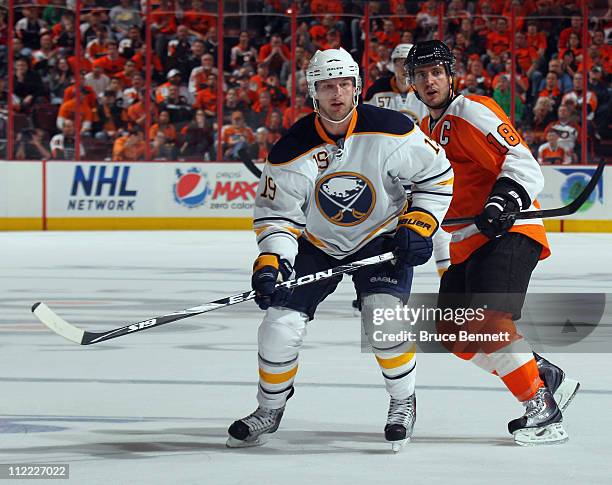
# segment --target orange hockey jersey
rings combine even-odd
[[[509,177],[521,185],[527,192],[532,202],[531,206],[522,210],[533,210],[540,207],[535,198],[543,188],[544,180],[540,167],[502,109],[490,97],[471,95],[467,96],[459,95],[451,103],[440,118],[434,123],[429,115],[422,120],[421,129],[430,137],[442,145],[454,171],[454,195],[446,218],[474,216],[482,212],[485,203],[497,179],[501,177]],[[450,246],[452,264],[458,264],[466,260],[473,252],[489,240],[472,225],[444,227],[454,234]],[[551,254],[541,218],[516,222],[510,231],[524,234],[542,244],[543,248],[540,258],[544,259]]]

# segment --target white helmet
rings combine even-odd
[[[398,44],[393,50],[391,54],[391,60],[394,61],[395,59],[402,58],[404,59],[408,57],[409,52],[413,46],[413,44],[405,43],[401,44]]]
[[[351,77],[355,80],[356,92],[356,99],[361,92],[361,79],[359,73],[359,67],[350,54],[344,48],[335,49],[317,50],[309,64],[306,73],[306,77],[308,84],[309,94],[314,101],[316,98],[316,82],[321,80],[338,78],[343,77]]]

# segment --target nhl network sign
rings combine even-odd
[[[105,212],[128,211],[134,211],[135,198],[138,190],[129,190],[128,186],[130,171],[130,166],[86,164],[88,165],[76,165],[67,210],[72,211],[101,211]]]

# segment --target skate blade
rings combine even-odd
[[[555,423],[542,428],[531,428],[519,429],[513,433],[515,443],[521,446],[558,445],[566,442],[570,439],[561,423]]]
[[[393,453],[395,454],[399,453],[402,449],[404,445],[410,442],[410,437],[405,439],[391,442],[392,450]]]
[[[259,446],[264,445],[267,441],[267,436],[265,439],[262,435],[253,440],[240,440],[229,436],[226,442],[226,447],[231,448],[243,448]]]
[[[578,381],[566,377],[560,385],[554,394],[554,398],[560,410],[564,412],[571,403],[574,398],[580,387],[580,383]]]

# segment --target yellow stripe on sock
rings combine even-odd
[[[385,369],[391,369],[399,367],[410,362],[414,358],[415,354],[414,345],[412,348],[413,350],[392,358],[386,359],[376,356],[376,358],[380,366]]]
[[[269,373],[260,368],[259,369],[259,375],[261,379],[267,383],[272,384],[279,384],[287,381],[291,379],[296,375],[298,368],[297,364],[295,367],[290,370],[286,372],[277,374]]]

